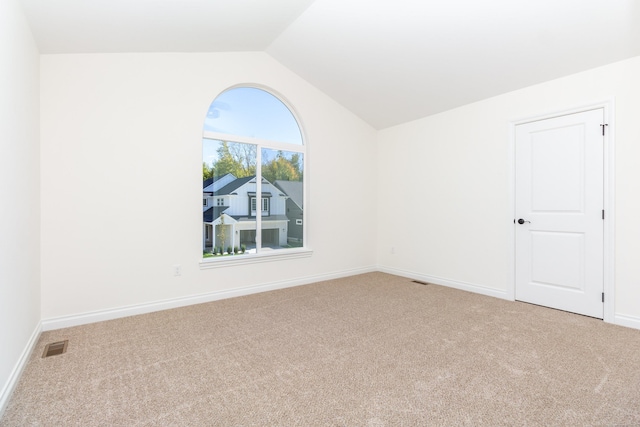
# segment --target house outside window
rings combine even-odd
[[[262,215],[269,215],[269,198],[263,197],[262,200],[262,207],[261,211]],[[256,208],[256,201],[257,201],[256,197],[252,197],[251,200],[251,216],[255,216],[257,215]]]
[[[306,151],[301,130],[296,119],[289,108],[277,97],[265,90],[254,87],[235,87],[223,92],[212,103],[208,111],[203,134],[203,192],[211,195],[217,202],[210,207],[203,207],[203,258],[230,256],[228,249],[238,248],[238,254],[255,254],[270,255],[305,247],[304,231],[296,218],[290,215],[290,197],[287,191],[294,191],[299,204],[296,214],[301,216]],[[260,215],[256,210],[260,199]]]

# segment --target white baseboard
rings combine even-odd
[[[39,338],[42,331],[42,326],[39,322],[31,335],[25,347],[8,379],[0,393],[0,419],[1,419],[11,396],[18,382],[34,348]]]
[[[346,270],[332,273],[303,277],[290,280],[269,283],[233,289],[218,291],[202,294],[121,307],[47,319],[42,321],[42,330],[47,331],[125,317],[208,302],[263,292],[308,284],[321,281],[334,279],[378,271],[375,266]]]
[[[373,267],[367,267],[311,276],[228,290],[218,291],[197,295],[117,308],[49,319],[41,321],[34,330],[10,376],[0,393],[0,419],[5,410],[11,395],[17,384],[42,331],[52,330],[67,327],[80,325],[157,311],[213,301],[291,287],[378,271],[444,286],[498,298],[510,300],[508,292],[479,285],[442,278],[394,268]],[[640,330],[640,317],[619,314],[614,317],[614,324]]]
[[[453,288],[470,292],[507,300],[513,300],[506,290],[501,290],[470,283],[452,280],[418,273],[410,271],[384,267],[379,267],[378,270],[379,271],[421,281]]]
[[[464,282],[456,281],[433,276],[426,275],[410,271],[403,270],[385,267],[378,267],[378,271],[405,277],[412,279],[467,291],[512,301],[515,300],[508,291],[504,291]],[[619,314],[615,314],[612,324],[640,330],[640,317]]]
[[[636,329],[640,329],[640,317],[625,315],[615,314],[613,323],[617,325]]]

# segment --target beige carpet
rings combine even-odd
[[[510,302],[437,286],[416,284],[407,279],[378,272],[354,277],[43,333],[1,421],[0,426],[452,426],[529,426],[640,425],[640,331],[606,324],[602,321],[527,304]],[[44,359],[40,357],[46,343],[69,339],[68,353]]]

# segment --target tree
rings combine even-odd
[[[300,181],[302,177],[302,174],[300,170],[300,158],[299,154],[295,153],[288,160],[282,151],[279,151],[276,158],[263,164],[262,169],[262,177],[273,183],[275,180],[294,181]]]
[[[229,173],[233,174],[237,178],[252,176],[256,175],[256,167],[257,153],[255,145],[225,141],[221,141],[217,149],[217,159],[209,166],[203,162],[203,180],[210,178],[223,176]],[[262,176],[270,182],[277,180],[296,181],[301,181],[303,176],[302,167],[302,159],[300,153],[286,153],[282,151],[278,151],[275,158],[268,159],[266,153],[263,159]]]
[[[224,215],[220,216],[219,232],[217,235],[221,247],[224,247],[226,238],[226,232],[225,234],[226,229],[224,219]]]
[[[256,171],[257,153],[255,145],[240,143],[232,143],[227,143],[229,152],[239,166],[242,173],[242,175],[236,175],[237,177],[241,177],[255,175]]]
[[[300,178],[303,176],[302,171],[301,158],[301,154],[299,153],[293,153],[290,158],[289,161],[296,171],[297,173]]]
[[[253,145],[223,141],[217,149],[218,159],[212,163],[211,168],[212,172],[211,176],[215,176],[219,177],[230,173],[238,178],[255,175],[256,167],[256,149]]]
[[[204,161],[203,163],[203,181],[204,181],[210,178],[213,178],[214,174],[214,170],[213,167],[209,167]]]

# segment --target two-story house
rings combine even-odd
[[[266,180],[262,178],[261,189],[261,200],[257,201],[257,189],[256,176],[237,178],[230,173],[218,178],[205,180],[203,184],[203,250],[221,246],[224,248],[245,246],[251,251],[256,245],[257,215],[261,216],[261,224],[262,248],[287,246],[288,220],[286,214],[286,194]]]

